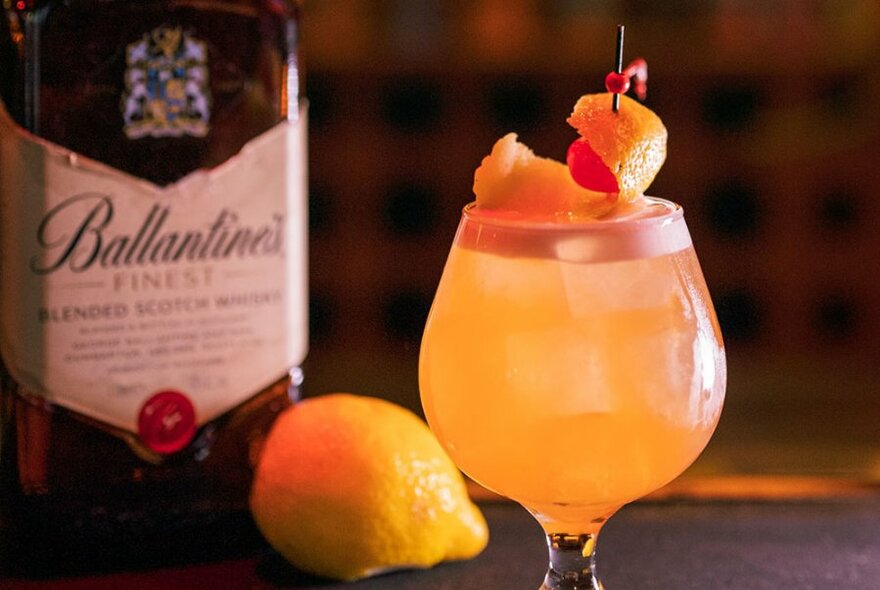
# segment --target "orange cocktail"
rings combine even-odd
[[[618,66],[605,80],[609,93],[582,95],[568,121],[580,135],[569,147],[566,163],[536,156],[511,133],[499,140],[474,174],[475,202],[465,208],[427,322],[420,354],[421,401],[429,424],[456,464],[477,482],[524,505],[539,521],[547,534],[550,562],[542,590],[600,590],[595,558],[596,537],[605,521],[622,505],[661,487],[684,471],[707,445],[720,416],[726,383],[726,366],[721,334],[680,206],[643,195],[665,160],[667,131],[651,110],[624,96],[634,76],[638,95],[644,95],[647,64],[639,59],[623,70],[621,60],[623,28],[618,31]]]
[[[680,208],[665,201],[645,198],[640,210],[598,221],[562,225],[496,218],[467,207],[439,286],[422,343],[420,377],[423,406],[430,425],[459,467],[481,484],[528,507],[549,531],[597,532],[602,522],[621,505],[649,493],[676,477],[695,459],[711,437],[721,410],[725,379],[725,365],[719,330]]]

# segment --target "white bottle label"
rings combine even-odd
[[[20,130],[0,106],[0,345],[4,364],[15,379],[31,393],[118,428],[137,433],[140,408],[159,391],[174,390],[190,399],[197,424],[207,423],[265,388],[303,360],[307,348],[306,199],[305,120],[281,123],[244,146],[240,153],[214,169],[197,171],[164,188],[86,158]]]

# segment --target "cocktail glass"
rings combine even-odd
[[[546,533],[551,561],[542,589],[602,589],[596,574],[596,538],[604,522],[622,506],[665,485],[684,471],[705,448],[719,419],[726,385],[726,365],[722,337],[680,205],[646,196],[640,205],[607,220],[550,224],[483,212],[473,204],[465,207],[427,322],[420,353],[420,385],[423,408],[431,428],[457,465],[476,482],[523,505],[539,522]]]

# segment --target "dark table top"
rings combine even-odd
[[[678,590],[827,590],[880,590],[880,497],[868,497],[799,501],[648,501],[626,507],[609,521],[599,538],[598,553],[600,576],[608,590],[668,588]],[[351,584],[323,581],[298,573],[267,549],[258,555],[197,565],[39,580],[0,576],[0,588],[7,590],[107,590],[111,589],[164,590],[213,588],[236,590],[304,589],[327,590],[538,590],[547,564],[543,533],[535,521],[521,508],[509,502],[490,502],[481,504],[490,526],[491,542],[482,555],[468,562],[445,564],[429,570],[397,572]]]

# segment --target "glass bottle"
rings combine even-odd
[[[46,569],[92,557],[106,563],[131,556],[134,543],[142,556],[177,557],[209,545],[230,547],[250,535],[247,501],[253,462],[272,419],[296,398],[306,346],[305,123],[300,101],[298,5],[292,0],[4,0],[0,31],[0,167],[0,345],[2,385],[0,396],[0,500],[2,535],[15,550],[31,548],[29,566]]]

